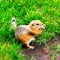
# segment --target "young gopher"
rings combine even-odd
[[[16,18],[12,18],[12,25],[14,26],[15,30],[15,38],[19,40],[25,44],[25,45],[31,49],[34,49],[34,47],[29,45],[32,40],[35,40],[34,36],[36,36],[40,34],[45,28],[45,25],[41,22],[39,21],[41,20],[33,20],[33,21],[28,24],[30,25],[21,25],[17,27],[15,19]]]

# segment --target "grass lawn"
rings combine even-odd
[[[42,32],[40,36],[38,36],[38,42],[41,43],[46,44],[46,42],[54,37],[58,34],[60,34],[60,0],[0,0],[0,60],[26,60],[23,58],[23,54],[20,52],[23,50],[22,46],[23,44],[22,43],[18,43],[15,39],[14,35],[14,31],[11,27],[11,18],[14,16],[16,19],[17,25],[29,24],[29,22],[31,22],[33,20],[37,19],[41,21],[46,25],[46,29]]]

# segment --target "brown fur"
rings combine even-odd
[[[16,28],[15,35],[16,38],[25,44],[26,44],[26,46],[32,49],[34,49],[34,47],[29,45],[29,44],[34,38],[34,36],[36,36],[40,34],[44,29],[44,27],[45,27],[43,23],[38,20],[34,20],[28,25],[20,26],[19,28],[19,26]],[[41,28],[41,26],[42,26],[42,27]]]

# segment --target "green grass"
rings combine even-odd
[[[51,58],[51,60],[55,60],[59,55],[60,48],[60,44],[55,44],[53,43],[50,47],[50,55],[52,55]]]
[[[44,44],[49,40],[55,36],[56,34],[60,34],[60,0],[0,0],[0,57],[1,55],[0,59],[3,60],[10,60],[8,59],[13,60],[25,60],[21,57],[24,57],[22,55],[24,54],[20,53],[19,55],[18,50],[20,52],[22,49],[23,51],[22,47],[22,43],[19,44],[16,40],[15,42],[14,33],[14,31],[11,27],[11,19],[13,16],[16,17],[17,25],[30,24],[28,23],[35,19],[38,19],[44,23],[45,23],[46,27],[46,29],[40,34],[42,35],[37,38],[39,38],[38,41],[44,43]]]

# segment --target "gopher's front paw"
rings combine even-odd
[[[33,46],[29,46],[30,49],[34,49],[34,47]]]

